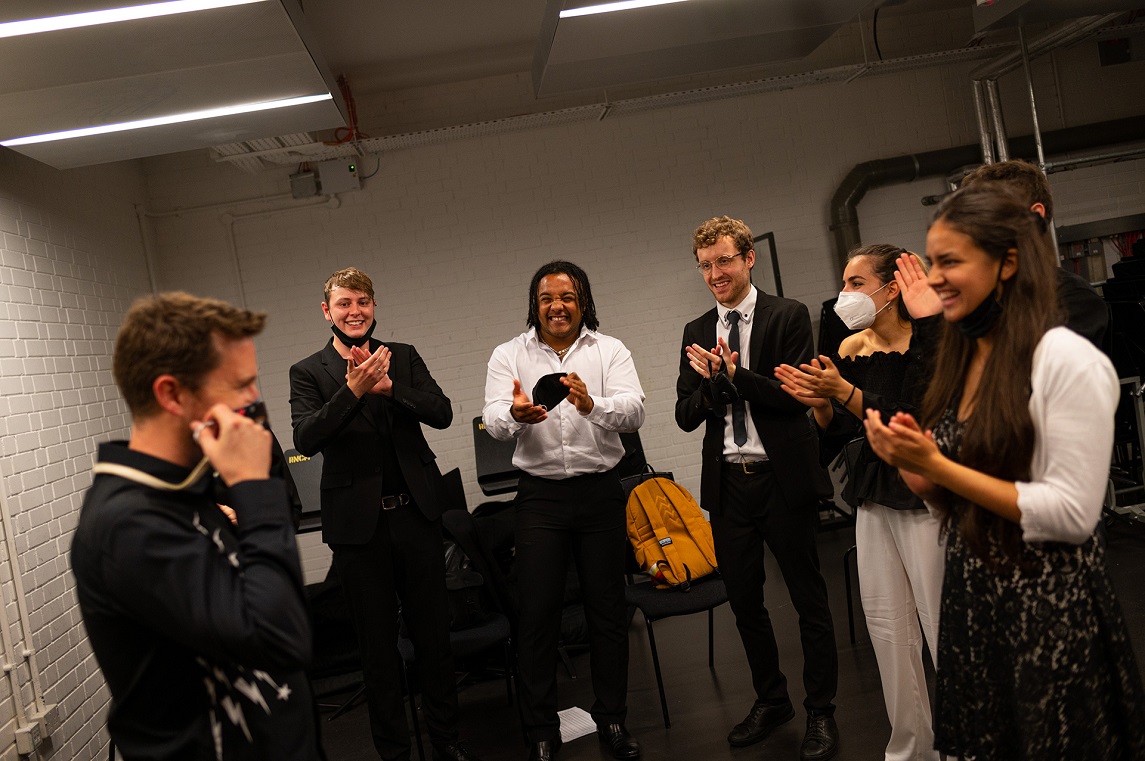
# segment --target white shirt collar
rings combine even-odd
[[[579,335],[570,347],[571,348],[581,342],[590,343],[597,340],[597,332],[587,329],[582,323]],[[531,327],[525,334],[525,339],[527,344],[531,342],[539,347],[552,349],[540,338],[539,333],[535,327]]]
[[[739,312],[744,323],[750,324],[754,313],[757,300],[757,290],[753,284],[749,289],[749,293],[744,298],[734,309]],[[728,320],[728,313],[733,310],[717,302],[717,310],[719,319],[726,327],[730,327]]]

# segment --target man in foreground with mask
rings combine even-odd
[[[245,414],[258,402],[257,365],[252,337],[262,331],[265,315],[179,292],[142,299],[129,310],[118,333],[112,362],[115,380],[132,416],[131,440],[101,443],[93,483],[85,498],[70,553],[80,607],[91,644],[112,694],[107,728],[122,758],[156,761],[263,759],[267,761],[313,761],[321,757],[316,738],[313,704],[303,670],[310,658],[311,636],[289,507],[283,481],[269,477],[272,434]],[[218,502],[231,506],[233,521],[219,509]]]
[[[751,230],[741,221],[722,216],[703,223],[692,235],[697,266],[718,305],[685,326],[677,387],[676,422],[686,432],[706,424],[702,447],[701,506],[710,512],[716,554],[751,671],[756,700],[745,719],[730,730],[728,743],[738,747],[758,742],[795,715],[780,666],[773,628],[764,601],[764,544],[773,552],[799,617],[806,694],[807,728],[800,752],[802,761],[826,761],[838,752],[838,733],[833,715],[838,676],[838,660],[825,583],[820,572],[816,546],[819,498],[832,494],[831,484],[818,461],[818,440],[805,406],[784,392],[772,375],[777,365],[808,363],[814,355],[809,311],[802,303],[765,294],[750,283],[755,259]]]
[[[412,345],[372,340],[376,302],[372,282],[366,274],[353,267],[337,271],[325,282],[322,312],[335,335],[321,350],[290,367],[290,398],[295,447],[307,457],[322,451],[321,502],[322,535],[333,552],[333,564],[343,587],[358,638],[374,745],[381,759],[409,760],[410,738],[403,705],[399,655],[395,652],[398,633],[398,602],[417,655],[423,707],[435,761],[476,761],[476,757],[458,741],[456,690],[451,649],[441,523],[440,473],[420,425],[442,429],[449,427],[453,414],[451,404]]]

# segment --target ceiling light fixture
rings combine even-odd
[[[560,18],[567,18],[626,10],[672,3],[684,2],[687,0],[621,0],[621,1],[564,10],[559,13]]]
[[[267,0],[168,0],[168,1],[57,16],[0,23],[0,38],[11,37],[147,18],[261,2]]]
[[[120,123],[17,138],[0,142],[0,146],[9,147],[41,143],[172,124],[295,106],[333,99],[330,93],[288,99],[250,103]]]

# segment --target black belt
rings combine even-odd
[[[411,497],[406,494],[398,494],[396,495],[383,496],[381,500],[381,506],[383,510],[392,510],[411,503]]]
[[[724,467],[738,471],[742,470],[743,474],[750,475],[760,473],[772,466],[769,460],[760,460],[758,461],[728,462],[723,462]]]

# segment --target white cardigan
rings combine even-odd
[[[1114,415],[1120,396],[1120,383],[1110,360],[1086,339],[1061,326],[1046,332],[1036,348],[1033,359],[1029,408],[1036,436],[1031,465],[1031,481],[1016,483],[1023,536],[1026,542],[1054,541],[1081,544],[1092,535],[1100,516],[1108,479],[1114,435]]]

